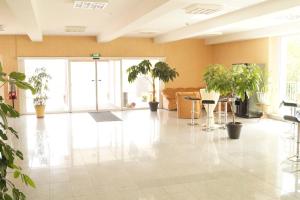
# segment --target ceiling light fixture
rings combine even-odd
[[[222,5],[210,4],[193,4],[191,5],[190,5],[185,8],[184,9],[186,13],[186,14],[199,15],[208,15],[213,14],[221,10],[222,9]]]
[[[156,30],[142,30],[144,31],[139,31],[139,33],[144,34],[156,34],[160,32]]]
[[[208,32],[202,35],[203,36],[211,37],[210,36],[212,37],[213,36],[218,36],[223,35],[223,32]]]
[[[97,10],[104,9],[108,4],[108,0],[74,0],[73,8],[80,9],[82,9]]]
[[[86,28],[85,26],[65,26],[65,32],[75,32],[73,33],[85,32]]]

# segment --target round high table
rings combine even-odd
[[[197,101],[201,101],[201,98],[196,97],[186,96],[185,99],[188,100],[192,101],[192,105],[191,116],[191,122],[187,124],[193,126],[198,125],[199,125],[199,124],[195,122],[195,115],[197,112],[195,110],[195,105]]]

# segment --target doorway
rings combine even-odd
[[[70,61],[70,69],[71,103],[71,111],[90,111],[113,110],[117,110],[121,108],[121,81],[121,60],[96,60],[94,61]]]

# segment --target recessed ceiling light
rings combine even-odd
[[[144,34],[156,34],[160,32],[156,30],[142,30],[144,31],[139,31],[139,33]]]
[[[187,14],[198,15],[208,15],[213,14],[221,10],[223,6],[222,5],[210,4],[194,4],[190,5],[185,8],[184,9]]]
[[[201,35],[204,36],[208,36],[206,37],[212,36],[216,36],[223,35],[223,32],[208,32],[204,34]]]
[[[82,9],[86,9],[95,10],[104,9],[108,4],[108,0],[74,0],[73,8]]]
[[[73,32],[77,33],[80,32],[85,32],[86,28],[85,26],[65,26],[65,32]]]

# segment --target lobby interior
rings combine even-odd
[[[300,1],[296,0],[214,0],[210,1],[198,0],[69,0],[65,1],[55,0],[0,0],[0,62],[3,69],[14,81],[2,79],[0,113],[3,125],[7,117],[9,126],[18,132],[18,138],[11,135],[6,140],[2,133],[8,134],[8,127],[2,126],[0,137],[0,165],[4,164],[7,155],[1,145],[9,144],[22,152],[22,159],[15,158],[15,165],[23,169],[8,167],[7,178],[31,200],[209,200],[295,200],[300,198],[300,157],[293,161],[290,156],[299,155],[299,139],[298,124],[287,120],[286,115],[298,121],[298,104],[300,100],[300,29]],[[262,115],[253,118],[239,115],[238,106],[228,103],[228,113],[217,102],[212,118],[208,116],[203,94],[199,91],[209,85],[205,78],[208,68],[218,64],[229,70],[235,65],[247,66],[252,64],[258,67],[264,75],[264,91],[254,91],[256,108]],[[127,79],[130,67],[138,65],[147,59],[155,67],[155,63],[166,63],[179,74],[171,81],[155,80],[155,96],[152,85],[147,83],[153,74],[140,76],[133,83]],[[18,80],[35,83],[29,79],[41,68],[49,75],[45,112],[44,116],[36,117],[35,95],[18,84]],[[238,139],[231,139],[227,134],[226,123],[231,122],[233,115],[243,125]],[[185,98],[192,93],[197,95],[197,118],[190,125],[193,112],[192,102]],[[21,115],[13,118],[2,104],[13,106]],[[157,111],[150,111],[148,103],[155,97],[159,103]],[[35,182],[32,184],[23,179],[21,173],[28,175]],[[13,72],[25,74],[26,78],[14,76]],[[0,169],[0,180],[7,180]],[[264,102],[260,101],[259,94],[264,93]],[[172,91],[172,101],[166,91]],[[0,182],[0,191],[6,193],[2,187]],[[182,101],[177,98],[181,93]],[[212,119],[216,122],[211,126]]]

